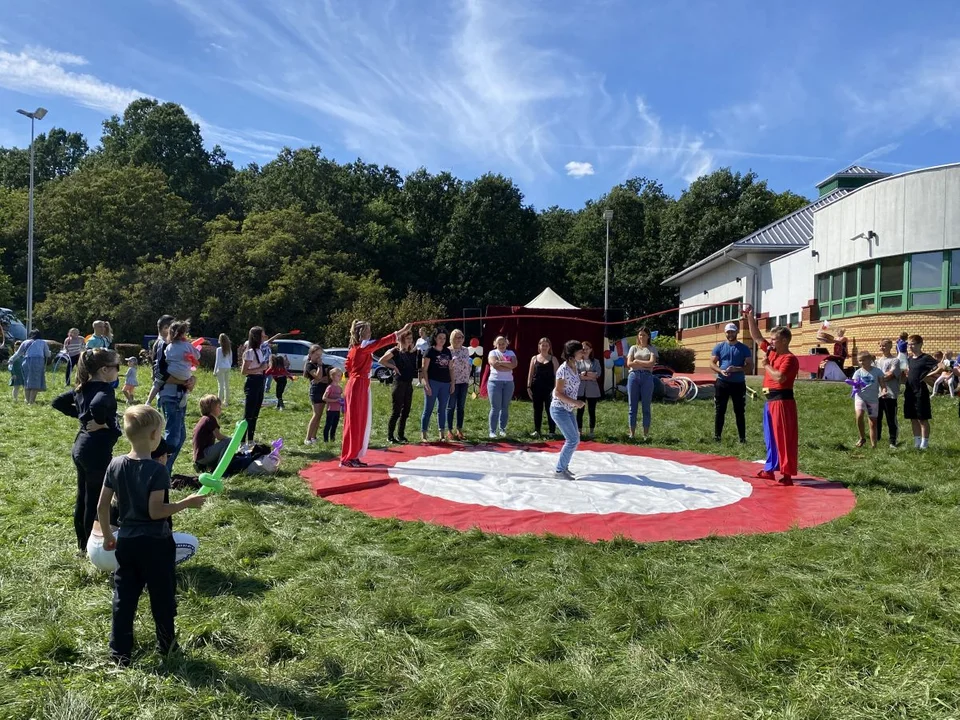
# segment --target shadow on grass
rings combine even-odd
[[[858,480],[849,483],[845,483],[848,487],[869,488],[881,489],[894,494],[916,494],[921,492],[926,488],[922,485],[914,482],[899,480],[891,480],[883,478],[875,477],[860,481]]]
[[[181,656],[165,660],[157,672],[175,677],[186,685],[196,688],[209,688],[218,692],[222,687],[228,687],[236,693],[268,708],[282,708],[288,711],[320,720],[344,720],[349,717],[346,703],[338,698],[324,698],[286,686],[264,683],[241,673],[225,672],[211,661]]]
[[[248,598],[261,595],[271,586],[267,583],[254,577],[238,574],[207,565],[185,563],[179,571],[182,584],[193,589],[202,594],[210,596],[230,595],[241,598]]]
[[[225,494],[228,499],[254,504],[281,504],[300,507],[304,507],[311,504],[309,499],[288,493],[261,489],[246,489],[232,488],[227,490]]]

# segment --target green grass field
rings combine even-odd
[[[589,544],[572,539],[498,536],[371,518],[313,497],[296,474],[301,467],[333,455],[335,447],[301,445],[309,413],[305,385],[297,381],[288,388],[288,412],[264,409],[259,427],[263,438],[282,435],[288,442],[279,476],[236,479],[201,510],[178,515],[177,527],[201,537],[199,555],[180,568],[178,634],[184,653],[164,660],[153,653],[153,628],[145,597],[137,623],[139,650],[131,670],[118,670],[106,661],[111,592],[109,579],[75,556],[72,517],[75,477],[70,454],[76,423],[48,408],[52,389],[36,407],[12,406],[8,389],[0,400],[0,718],[86,720],[105,718],[497,718],[955,718],[960,716],[960,518],[960,422],[952,400],[936,399],[932,449],[858,449],[847,386],[803,384],[799,387],[801,470],[843,482],[855,491],[859,504],[849,516],[816,528],[779,534],[642,545],[627,541]],[[719,448],[712,442],[712,403],[701,401],[679,406],[654,405],[653,444],[756,459],[762,456],[760,401],[749,402],[749,443],[737,445],[730,415],[727,438]],[[625,441],[625,403],[601,403],[598,440]],[[373,444],[384,443],[389,393],[377,386]],[[468,430],[475,439],[485,434],[486,401],[468,400]],[[532,429],[529,403],[514,403],[510,429],[522,438]],[[243,414],[239,378],[234,378],[235,403],[224,412],[225,427]],[[214,377],[203,372],[198,391],[215,389]],[[186,450],[177,469],[190,472]],[[192,399],[188,431],[198,416]]]

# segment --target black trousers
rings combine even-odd
[[[405,427],[411,409],[413,392],[412,381],[395,378],[392,387],[392,412],[388,422],[388,439],[405,438]]]
[[[162,537],[138,537],[117,539],[116,558],[119,566],[115,574],[115,582],[110,650],[115,659],[128,661],[133,650],[134,632],[134,621],[139,600],[145,586],[149,593],[151,609],[155,624],[158,650],[164,654],[172,648],[175,638],[174,618],[176,614],[175,581],[176,546],[172,536]]]
[[[330,411],[329,408],[326,412],[326,417],[323,432],[323,436],[324,442],[335,441],[337,428],[339,423],[341,413],[338,411]]]
[[[275,380],[275,392],[278,404],[278,407],[283,407],[283,394],[284,394],[288,379],[285,377],[277,377]]]
[[[553,387],[546,388],[535,385],[531,388],[532,396],[533,408],[534,428],[537,433],[541,432],[543,414],[546,411],[549,433],[551,434],[555,433],[556,427],[555,423],[549,411],[549,406],[552,401],[552,397]]]
[[[599,398],[578,398],[586,403],[585,409],[582,407],[577,409],[577,419],[578,429],[582,430],[584,411],[586,409],[589,415],[589,432],[593,432],[596,425],[596,408]]]
[[[746,391],[746,383],[728,382],[718,378],[715,385],[715,437],[720,439],[723,430],[728,401],[732,401],[739,438],[741,441],[745,441],[746,433],[745,407]]]
[[[898,421],[897,417],[898,407],[898,398],[879,397],[879,413],[877,427],[877,439],[881,440],[884,422],[885,419],[888,427],[890,438],[890,444],[895,445],[898,437]]]
[[[246,440],[251,443],[254,441],[256,426],[264,397],[265,387],[265,377],[262,375],[247,375],[244,387],[245,400],[244,409],[244,417],[248,424]]]
[[[105,434],[101,437],[92,436],[81,433],[76,440],[72,454],[77,473],[77,492],[74,513],[74,524],[79,551],[85,552],[87,543],[97,516],[97,509],[106,471],[112,459],[112,453],[116,440],[107,430],[96,431]]]

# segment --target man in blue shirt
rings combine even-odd
[[[718,343],[712,351],[711,368],[717,375],[715,387],[715,440],[720,442],[722,434],[728,401],[732,400],[740,443],[746,442],[746,430],[745,411],[746,385],[745,373],[752,370],[752,351],[744,344],[738,341],[738,328],[736,324],[730,323],[725,326],[726,341]]]

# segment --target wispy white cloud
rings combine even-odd
[[[918,127],[943,128],[960,117],[960,40],[922,46],[913,62],[904,63],[902,56],[872,57],[873,64],[840,87],[840,98],[850,110],[848,134],[854,137],[869,133],[889,137],[904,133]]]
[[[874,149],[862,155],[853,161],[851,164],[854,165],[860,164],[876,160],[889,154],[899,148],[900,143],[889,143]]]
[[[0,49],[0,87],[35,94],[67,98],[83,106],[113,114],[121,114],[130,102],[142,97],[153,97],[150,93],[109,83],[91,74],[79,73],[70,70],[69,66],[88,65],[87,59],[75,54],[37,47],[25,47],[19,53]],[[198,113],[187,111],[199,125],[206,141],[251,157],[270,158],[284,145],[305,145],[309,143],[299,138],[260,130],[242,130],[227,128],[206,121]]]
[[[594,175],[595,172],[592,163],[588,162],[572,161],[566,163],[565,168],[568,176],[579,178],[586,176]]]
[[[86,107],[113,113],[120,112],[131,102],[145,94],[133,89],[120,87],[103,81],[92,75],[70,71],[64,65],[85,64],[85,60],[75,55],[38,48],[25,48],[18,53],[0,49],[0,87],[23,92],[66,97]]]
[[[714,168],[714,153],[704,146],[703,138],[699,134],[690,133],[684,128],[675,131],[664,128],[659,117],[655,114],[642,97],[636,97],[637,125],[635,131],[636,142],[632,147],[630,157],[626,165],[625,174],[631,175],[640,167],[674,167],[677,174],[689,183]]]

